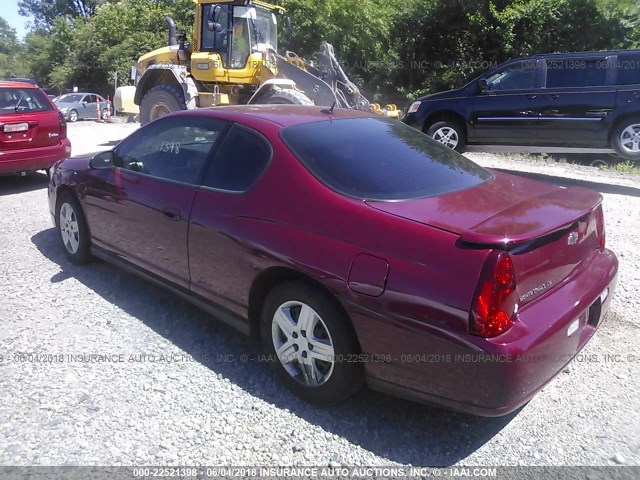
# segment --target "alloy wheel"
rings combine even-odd
[[[325,323],[315,310],[305,303],[297,301],[288,301],[281,305],[275,312],[272,322],[272,339],[274,348],[279,360],[287,373],[294,379],[307,386],[319,386],[327,382],[333,373],[335,364],[334,345],[329,331]]]
[[[632,124],[627,127],[621,132],[620,137],[620,143],[625,151],[636,154],[640,153],[640,124]]]
[[[433,132],[433,138],[440,143],[452,149],[456,148],[459,142],[458,134],[454,128],[448,127],[442,127]]]
[[[78,251],[80,243],[80,237],[78,221],[76,214],[72,207],[69,203],[65,203],[60,207],[59,220],[59,227],[63,243],[69,253],[74,254]]]

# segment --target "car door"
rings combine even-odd
[[[241,315],[246,315],[247,296],[252,278],[243,277],[253,269],[248,265],[251,247],[244,243],[259,220],[255,219],[256,206],[252,188],[269,165],[272,154],[271,143],[259,133],[252,129],[235,124],[229,131],[214,158],[204,179],[202,187],[197,191],[192,211],[189,235],[189,247],[191,291]]]
[[[185,288],[189,288],[189,276],[187,246],[189,218],[195,195],[205,166],[217,140],[227,126],[225,122],[202,117],[181,116],[161,120],[149,125],[130,137],[115,149],[113,162],[117,167],[103,170],[86,189],[86,213],[94,244],[147,271]]]
[[[540,60],[521,60],[507,64],[481,79],[487,82],[481,89],[475,100],[474,111],[471,120],[473,127],[472,135],[474,142],[489,144],[534,144],[537,132],[538,118],[538,106],[540,91]]]
[[[614,57],[600,56],[587,57],[583,56],[574,57],[550,57],[544,62],[545,84],[540,97],[540,116],[538,132],[540,144],[573,147],[606,145],[609,127],[607,119],[615,107],[616,97],[613,75],[614,69],[607,66],[614,61]]]
[[[93,118],[97,117],[96,116],[95,96],[91,95],[85,95],[82,99],[79,106],[78,110],[79,118],[84,119]]]

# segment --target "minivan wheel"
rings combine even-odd
[[[466,137],[464,129],[457,123],[452,121],[441,121],[433,124],[428,128],[426,133],[435,140],[444,145],[459,152],[463,152],[466,145]]]
[[[79,203],[75,196],[69,192],[63,192],[60,196],[57,202],[55,219],[60,241],[67,257],[72,263],[79,264],[83,264],[88,263],[91,259],[89,233],[83,212]]]
[[[260,328],[262,345],[266,355],[279,380],[290,390],[305,401],[321,405],[329,405],[341,402],[357,391],[364,383],[364,366],[356,361],[359,348],[355,336],[349,327],[349,320],[332,299],[321,291],[302,283],[286,283],[275,287],[267,297],[262,310]]]
[[[617,125],[613,131],[612,142],[613,146],[617,153],[626,159],[637,161],[640,160],[640,118],[633,118],[624,121]]]

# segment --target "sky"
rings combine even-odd
[[[0,11],[0,15],[8,22],[10,26],[16,30],[19,39],[23,39],[26,32],[26,24],[29,20],[28,18],[20,16],[18,12],[18,0],[2,0],[3,7]]]

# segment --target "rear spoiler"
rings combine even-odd
[[[502,212],[461,233],[459,239],[463,246],[478,248],[490,247],[511,250],[519,246],[528,245],[539,240],[562,235],[580,219],[594,211],[602,203],[602,196],[598,193],[590,190],[579,188],[574,188],[569,191],[563,188],[553,192],[528,200]]]

